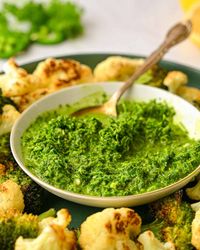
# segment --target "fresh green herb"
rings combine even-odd
[[[8,58],[14,55],[28,47],[30,41],[29,39],[29,35],[25,33],[21,32],[10,31],[8,30],[4,30],[3,33],[0,33],[0,57],[3,58]]]
[[[24,5],[20,6],[13,4],[4,2],[2,10],[0,14],[0,58],[7,58],[17,54],[27,48],[30,43],[35,42],[43,44],[53,44],[58,43],[70,38],[73,38],[79,35],[83,32],[83,27],[81,21],[81,17],[83,12],[81,8],[77,5],[69,1],[54,0],[50,0],[48,4],[33,2],[35,1],[27,1]]]
[[[65,115],[59,115],[61,108],[64,113],[63,107],[49,113],[46,113],[37,119],[24,134],[22,140],[22,144],[25,161],[27,167],[43,180],[60,188],[75,192],[92,195],[103,196],[114,196],[136,194],[142,193],[164,187],[175,182],[184,177],[197,167],[200,163],[200,142],[190,139],[185,129],[178,125],[174,124],[173,119],[175,113],[173,109],[166,104],[153,101],[146,103],[127,101],[122,101],[118,106],[118,110],[119,114],[117,118],[97,115],[85,116],[78,118]],[[66,106],[66,112],[70,108]]]

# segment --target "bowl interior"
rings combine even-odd
[[[44,112],[50,110],[57,108],[59,105],[72,104],[89,95],[96,92],[105,91],[109,96],[119,88],[122,83],[120,82],[113,82],[111,83],[96,83],[80,85],[62,90],[47,96],[36,102],[25,111],[22,114],[13,127],[10,141],[12,153],[20,167],[35,181],[40,185],[49,191],[58,196],[71,201],[86,205],[102,207],[108,207],[133,206],[145,204],[171,193],[179,189],[185,185],[196,175],[200,172],[200,167],[184,178],[177,182],[164,188],[150,192],[137,195],[132,195],[120,197],[100,197],[77,194],[56,188],[46,183],[30,172],[25,166],[21,149],[21,137],[24,132],[37,117]],[[169,105],[173,106],[176,112],[175,122],[181,122],[189,132],[190,137],[197,139],[200,139],[200,112],[193,106],[181,98],[166,91],[156,88],[138,84],[129,89],[124,96],[124,98],[139,101],[148,101],[154,99],[161,101],[165,100]]]

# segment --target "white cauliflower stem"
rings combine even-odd
[[[148,230],[143,233],[139,235],[138,240],[142,245],[144,247],[141,249],[146,250],[175,250],[175,247],[173,243],[169,242],[165,243],[161,243],[154,235],[153,232],[152,232]]]

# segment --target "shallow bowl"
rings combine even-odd
[[[111,207],[134,206],[145,204],[163,197],[183,187],[195,177],[200,171],[200,166],[199,166],[187,176],[172,184],[163,188],[153,191],[135,195],[108,197],[100,197],[80,194],[60,189],[53,186],[43,181],[35,175],[25,166],[21,146],[21,137],[25,131],[36,118],[44,112],[57,108],[59,105],[72,104],[89,95],[104,90],[109,96],[118,89],[122,83],[120,82],[110,82],[108,83],[99,83],[85,84],[67,88],[49,95],[41,99],[33,104],[25,111],[22,114],[13,127],[10,139],[11,149],[15,159],[24,172],[28,175],[37,183],[50,192],[62,198],[81,204],[98,207]],[[191,138],[200,139],[200,112],[188,102],[181,98],[164,90],[158,88],[136,84],[129,89],[123,97],[127,99],[132,99],[136,101],[148,101],[154,99],[161,101],[165,100],[169,105],[173,106],[176,112],[175,119],[176,122],[181,122],[188,131]]]

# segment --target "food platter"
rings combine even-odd
[[[72,216],[71,227],[75,228],[79,226],[85,219],[89,215],[98,211],[100,211],[104,208],[93,207],[82,205],[68,201],[58,197],[46,191],[45,190],[43,210],[44,211],[50,208],[54,208],[58,209],[63,208],[68,208]],[[183,72],[188,75],[189,81],[189,86],[200,87],[200,71],[196,69],[179,64],[167,61],[162,61],[160,64],[162,67],[168,70],[179,70]],[[68,58],[76,60],[89,66],[93,69],[97,64],[113,54],[104,54],[100,53],[98,54],[85,54],[67,55],[58,58]],[[30,72],[34,70],[39,61],[35,61],[21,66],[24,68]],[[139,207],[133,208],[141,214],[143,214],[145,210],[145,206],[141,206]],[[141,58],[144,56],[137,55],[121,54],[119,55],[134,58]]]
[[[39,178],[26,167],[26,163],[24,161],[21,144],[22,143],[21,139],[27,126],[34,123],[35,119],[46,111],[53,110],[60,106],[68,105],[72,102],[81,101],[82,96],[89,99],[90,94],[98,93],[101,88],[103,93],[113,93],[118,89],[122,82],[102,82],[100,83],[83,84],[69,88],[65,88],[52,94],[46,96],[33,104],[21,114],[20,119],[14,124],[10,138],[10,143],[13,154],[18,164],[28,176],[29,176],[42,187],[64,199],[90,206],[101,207],[117,207],[142,205],[156,200],[176,191],[187,184],[189,182],[200,172],[200,167],[198,167],[188,175],[173,183],[162,188],[133,195],[133,191],[128,195],[100,197],[88,192],[87,195],[81,194],[68,190],[55,188],[55,186],[48,183]],[[129,98],[133,100],[148,102],[148,100],[154,100],[164,101],[173,106],[176,112],[176,116],[175,120],[186,128],[191,138],[200,139],[200,131],[198,125],[200,121],[200,113],[197,109],[182,98],[167,91],[152,87],[140,84],[136,84],[126,92],[125,99]],[[64,176],[60,177],[61,179],[65,177],[67,172],[65,169]],[[70,180],[73,180],[73,173],[71,173]],[[128,183],[126,186],[120,189],[127,189]],[[162,158],[162,154],[161,151],[159,157]],[[88,176],[90,172],[88,169],[87,174]],[[190,119],[188,119],[188,114],[190,115]],[[183,163],[177,164],[182,166]],[[136,165],[140,165],[137,161]],[[131,187],[135,184],[131,183]],[[103,176],[106,176],[105,171]],[[34,140],[31,136],[32,142]],[[45,169],[47,167],[45,163]],[[119,194],[119,188],[117,192]],[[55,138],[55,133],[53,137]]]

